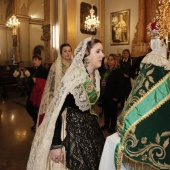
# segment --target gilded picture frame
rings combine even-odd
[[[113,45],[125,45],[129,44],[130,40],[130,9],[125,10],[111,13],[110,16],[110,23],[111,37],[110,44]]]

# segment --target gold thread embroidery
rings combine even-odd
[[[166,102],[170,99],[170,93],[169,96],[168,94],[166,98],[165,98],[160,102],[152,109],[149,111],[143,116],[138,120],[137,121],[132,124],[134,125],[131,125],[127,131],[125,133],[123,137],[121,145],[124,146],[125,142],[125,141],[127,138],[127,137],[132,129],[143,120],[150,116],[152,114],[158,109]],[[118,163],[119,162],[121,162],[121,159],[122,155],[117,156],[119,157]]]
[[[127,166],[127,169],[136,170],[136,169],[147,170],[158,170],[158,169],[147,163],[142,163],[138,161],[132,159],[126,155],[124,153],[123,158],[123,163],[126,169]]]
[[[93,83],[91,84],[93,84],[93,88],[94,88],[97,94],[97,97],[95,102],[90,104],[94,104],[95,104],[99,97],[99,93]],[[97,116],[98,118],[98,115],[93,108],[90,112],[91,114]],[[87,94],[88,93],[85,93],[87,98],[89,102],[90,103],[89,98]],[[81,87],[85,90],[86,90],[82,84]],[[91,80],[89,77],[89,76],[86,77],[89,79],[90,82]],[[91,106],[90,107],[91,109]]]
[[[135,134],[132,131],[127,137],[126,141],[124,145],[125,146],[125,150],[131,158],[141,156],[142,161],[146,161],[147,160],[151,161],[154,166],[159,167],[159,169],[170,169],[170,164],[162,163],[162,164],[154,159],[154,155],[156,155],[156,156],[159,160],[163,160],[166,156],[166,150],[165,150],[169,144],[169,138],[165,139],[162,139],[163,140],[164,140],[163,144],[161,145],[160,141],[161,141],[161,136],[163,136],[158,134],[158,132],[155,139],[155,143],[148,141],[147,144],[143,144],[143,148],[142,149],[138,149],[138,151],[134,152],[130,151],[130,148],[135,148],[140,140],[136,138]],[[137,160],[130,159],[135,162]],[[158,151],[159,149],[159,153],[158,155]],[[157,152],[154,151],[158,150],[157,151]],[[145,162],[143,163],[148,163],[146,162]],[[170,133],[169,131],[168,133]],[[149,154],[146,154],[147,153]]]
[[[126,105],[128,105],[133,108],[140,102],[139,100],[142,96],[144,97],[148,94],[142,89],[140,89],[145,83],[144,83],[146,79],[144,74],[141,73],[138,77],[139,78],[135,81],[137,81],[136,85],[137,84],[132,90],[132,92],[130,94],[127,102]],[[124,125],[123,121],[128,113],[129,113],[131,108],[130,108],[126,110],[126,108],[125,106],[121,114],[118,119],[120,120],[116,123],[118,124],[118,130],[120,131],[119,129],[123,129]],[[153,78],[152,76],[149,76],[153,73],[154,69],[154,68],[150,70],[145,74],[148,76],[151,83],[154,83]],[[143,66],[146,67],[143,69],[147,69],[151,67],[151,65],[147,65]],[[132,95],[135,94],[136,94],[138,90],[139,90],[138,95],[139,93],[139,97],[135,96]],[[145,84],[145,87],[147,90],[148,86],[147,88]],[[121,123],[118,122],[120,121]]]
[[[123,117],[123,121],[125,118],[130,112],[132,110],[136,107],[136,104],[137,106],[139,102],[140,103],[143,99],[147,97],[147,95],[148,95],[153,91],[164,81],[170,76],[170,72],[169,72],[159,81],[147,92],[146,92],[144,96],[141,96],[137,102],[133,103],[132,107],[129,108],[126,112]],[[124,120],[122,124],[122,126],[119,122],[117,123],[120,128],[123,129],[124,125]]]
[[[123,147],[125,140],[126,139],[128,134],[130,130],[134,129],[137,124],[140,123],[140,122],[148,117],[159,108],[163,104],[167,101],[168,101],[170,96],[169,95],[163,100],[161,101],[163,102],[158,103],[156,107],[152,109],[147,113],[142,118],[138,120],[132,125],[129,128],[124,135],[123,139],[122,140],[122,144],[121,142],[119,149],[118,147],[118,151],[117,162],[116,162],[118,170],[120,170],[121,166],[121,162],[122,154],[123,154],[121,150],[123,149],[120,147]],[[138,101],[133,103],[132,107],[129,108],[126,112],[124,116],[124,120],[125,118],[135,106],[139,103],[149,94],[153,91],[164,81],[170,76],[170,72],[169,72],[159,81],[147,92],[141,97],[140,98]],[[122,125],[119,124],[119,121],[118,123],[118,127],[119,125],[122,130],[124,126],[124,121]],[[143,81],[145,80],[141,81],[141,82],[145,82]]]

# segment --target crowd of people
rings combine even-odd
[[[105,140],[105,138],[98,123],[98,116],[95,112],[94,107],[99,98],[100,88],[100,75],[97,69],[102,66],[102,61],[104,57],[103,48],[101,41],[90,37],[82,41],[77,47],[74,53],[74,57],[73,61],[69,63],[62,60],[62,64],[69,67],[65,73],[60,75],[60,82],[57,88],[47,109],[43,120],[36,132],[33,142],[27,167],[27,170],[31,170],[48,169],[49,166],[58,166],[63,159],[63,155],[65,155],[65,168],[72,170],[79,169],[94,170],[98,169],[101,156]],[[60,54],[64,56],[64,51],[69,47],[68,45],[60,51]],[[70,59],[70,54],[66,57]],[[54,75],[53,72],[48,76]],[[64,71],[63,66],[61,71]],[[70,47],[68,51],[71,52]],[[56,68],[57,64],[53,66]],[[53,82],[48,79],[49,82]]]
[[[30,94],[27,99],[26,107],[28,112],[33,119],[34,123],[32,129],[36,131],[31,150],[29,160],[27,166],[27,170],[32,170],[45,169],[49,166],[64,168],[72,170],[78,169],[97,170],[99,166],[100,159],[105,142],[105,138],[102,131],[107,129],[110,134],[114,133],[116,130],[116,123],[118,115],[118,105],[122,108],[130,92],[130,69],[131,65],[130,52],[128,49],[123,50],[122,55],[110,54],[107,58],[103,53],[103,47],[101,41],[90,37],[83,40],[77,47],[74,53],[74,60],[72,56],[72,49],[70,45],[65,43],[60,46],[60,52],[57,58],[50,68],[47,77],[47,72],[41,67],[41,58],[36,58],[38,61],[37,68],[34,55],[33,60],[35,70],[40,67],[43,70],[32,74],[33,85],[31,89]],[[98,121],[98,115],[94,108],[98,101],[102,102],[102,107],[104,114],[104,125],[100,128]],[[41,81],[41,87],[38,85],[38,81]],[[36,90],[40,87],[38,96]],[[64,161],[64,165],[60,163]]]
[[[116,125],[118,114],[118,107],[121,111],[131,91],[132,65],[132,60],[130,55],[130,51],[128,49],[124,49],[121,56],[119,55],[121,54],[111,54],[107,57],[106,58],[104,69],[102,69],[101,74],[101,86],[100,103],[102,106],[102,110],[104,114],[104,125],[100,128],[103,130],[108,130],[109,134],[115,133],[116,129]]]
[[[48,166],[73,170],[77,169],[88,170],[96,170],[99,168],[99,164],[105,141],[103,131],[107,130],[109,134],[113,134],[116,130],[116,124],[118,116],[118,108],[122,109],[131,91],[131,67],[132,63],[129,49],[124,49],[122,54],[114,54],[112,53],[108,56],[104,56],[102,42],[99,40],[91,37],[83,40],[77,47],[73,57],[71,44],[66,43],[62,44],[57,58],[51,66],[48,63],[42,64],[42,57],[37,54],[33,55],[32,60],[33,66],[32,70],[24,68],[24,64],[23,60],[18,63],[18,68],[12,73],[18,83],[18,87],[24,87],[23,89],[26,93],[27,97],[26,104],[26,109],[33,121],[33,126],[30,128],[36,133],[33,141],[29,159],[27,166],[27,170],[32,170],[47,169]],[[104,115],[104,124],[100,128],[98,121],[99,116],[96,112],[94,107],[100,101]]]
[[[18,90],[19,91],[21,96],[29,93],[30,89],[29,84],[30,71],[24,67],[24,62],[22,61],[21,60],[18,64],[18,68],[14,70],[13,75],[16,79],[18,84],[17,86]]]
[[[123,50],[122,54],[114,54],[112,53],[108,56],[104,56],[102,42],[99,40],[91,37],[83,40],[77,47],[73,57],[71,44],[66,43],[62,44],[57,58],[51,65],[47,63],[42,64],[42,57],[35,53],[32,58],[33,66],[31,70],[24,67],[24,62],[20,61],[17,68],[14,70],[13,75],[17,81],[20,95],[27,95],[26,105],[26,109],[33,121],[33,125],[30,129],[36,132],[33,142],[27,167],[27,170],[32,170],[47,169],[48,166],[73,170],[77,169],[88,170],[96,170],[99,168],[99,164],[105,141],[103,130],[108,130],[109,135],[116,131],[116,125],[118,114],[118,108],[122,109],[128,97],[131,90],[130,80],[131,76],[131,63],[130,51],[127,49]],[[98,121],[99,116],[96,112],[94,106],[100,102],[101,104],[104,115],[104,125],[100,127]]]

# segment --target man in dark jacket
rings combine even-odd
[[[34,122],[34,125],[30,128],[33,130],[37,129],[36,128],[36,125],[38,113],[38,111],[40,104],[42,96],[46,81],[48,74],[48,73],[47,69],[44,68],[42,64],[42,60],[41,56],[37,55],[34,55],[32,58],[34,68],[33,69],[31,73],[30,80],[30,88],[31,86],[30,94],[28,96],[26,104],[26,109],[28,113],[32,118]]]

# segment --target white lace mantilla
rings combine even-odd
[[[141,62],[141,63],[146,64],[152,64],[156,66],[164,67],[165,70],[170,70],[170,60],[167,59],[167,48],[165,44],[162,45],[162,43],[160,39],[158,38],[156,38],[151,40],[151,47],[152,51],[144,57],[144,58]]]
[[[83,64],[83,60],[85,52],[87,46],[87,42],[91,40],[91,37],[90,37],[81,42],[75,51],[75,57],[72,64],[71,65],[62,79],[59,87],[59,91],[55,93],[55,95],[51,102],[44,119],[42,123],[38,129],[37,130],[33,141],[29,158],[27,166],[27,170],[48,170],[50,165],[49,162],[49,154],[55,127],[55,124],[66,97],[69,93],[72,93],[75,99],[76,105],[83,111],[88,110],[90,106],[86,99],[86,96],[81,86],[79,85],[81,84],[85,81],[87,76],[88,76]],[[96,84],[97,86],[96,88],[99,93],[100,89],[100,78],[98,70],[96,70],[95,73]]]
[[[45,86],[42,97],[39,110],[37,122],[37,128],[39,125],[39,119],[40,115],[46,113],[48,107],[50,103],[54,96],[54,92],[58,91],[57,90],[62,77],[63,77],[62,70],[62,66],[61,57],[60,54],[52,65],[49,72]]]

